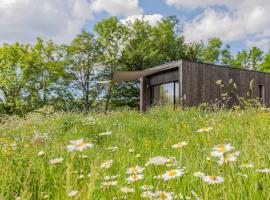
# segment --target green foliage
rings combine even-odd
[[[95,65],[98,61],[99,50],[98,45],[93,35],[83,30],[72,42],[70,46],[67,46],[67,58],[69,66],[68,71],[71,78],[69,85],[69,89],[73,91],[73,95],[77,98],[82,99],[84,106],[84,111],[87,112],[89,111],[91,106],[96,99],[98,93],[96,89],[97,85],[92,82],[97,78],[95,72]]]
[[[153,185],[152,192],[159,191],[172,192],[176,195],[182,194],[184,197],[197,195],[201,199],[269,199],[269,192],[268,188],[270,180],[269,174],[256,171],[260,169],[269,168],[269,123],[270,115],[269,110],[263,108],[242,110],[229,110],[213,112],[207,112],[194,107],[180,110],[165,108],[153,108],[143,115],[138,112],[132,111],[113,112],[108,115],[93,113],[87,115],[63,113],[52,113],[51,109],[42,110],[37,113],[28,114],[26,118],[11,118],[0,125],[0,199],[14,199],[18,197],[22,199],[69,199],[68,195],[72,190],[79,191],[74,199],[112,199],[112,197],[134,199],[141,199],[141,195],[144,191],[139,188],[144,184]],[[211,157],[212,148],[220,144],[229,144],[235,147],[234,152],[240,150],[240,154],[235,162],[228,162],[220,166],[217,162],[219,158]],[[84,137],[86,142],[94,143],[94,147],[80,152],[68,152],[67,147],[71,140],[76,140]],[[145,166],[146,162],[155,156],[175,157],[176,161],[174,165],[162,166]],[[137,165],[144,168],[144,179],[128,184],[126,179],[129,175],[126,170]],[[177,167],[186,169],[184,175],[171,180],[165,181],[153,177]],[[217,184],[208,184],[192,174],[199,171],[209,175],[224,177],[224,182]],[[105,176],[111,176],[117,175],[117,185],[106,188],[101,188]],[[124,194],[119,190],[126,186],[136,189],[134,193]],[[103,169],[99,166],[107,160],[113,160],[112,166],[108,169]],[[175,149],[171,146],[185,140],[188,144],[180,149]],[[63,162],[53,165],[48,162],[56,158],[64,158]],[[206,127],[213,127],[212,131],[199,133],[197,130]],[[102,136],[98,135],[106,130],[112,131],[112,135]],[[252,162],[255,168],[245,168],[240,166]],[[115,151],[107,149],[109,147],[119,147]],[[45,153],[37,155],[41,150]]]
[[[57,110],[89,112],[96,109],[108,111],[117,107],[137,107],[139,94],[139,83],[135,81],[130,83],[111,83],[112,77],[114,71],[127,71],[144,70],[148,68],[180,59],[232,66],[240,68],[264,71],[269,71],[269,53],[265,54],[260,49],[256,47],[238,52],[235,58],[231,53],[230,45],[225,44],[218,38],[210,38],[206,43],[202,42],[187,43],[182,33],[178,19],[174,16],[165,17],[155,24],[148,23],[144,18],[126,22],[120,21],[115,17],[102,20],[94,25],[94,33],[90,33],[83,29],[69,45],[57,45],[52,40],[44,41],[38,37],[36,44],[3,44],[0,48],[0,114],[15,114],[24,115],[29,112],[47,106],[53,106]]]
[[[221,52],[221,56],[222,56],[221,60],[221,64],[229,66],[233,65],[232,64],[232,56],[230,50],[230,45],[226,45],[225,47]]]
[[[242,50],[242,51],[237,53],[236,58],[232,61],[233,66],[240,68],[242,68],[254,70],[259,70],[261,62],[262,62],[263,58],[263,51],[256,47],[252,47],[248,53],[246,50]]]
[[[19,113],[24,105],[23,98],[23,90],[26,86],[27,72],[27,68],[24,64],[25,51],[28,51],[28,46],[21,45],[17,43],[13,45],[5,44],[0,49],[0,102],[2,103],[2,107],[5,112],[9,114],[14,113]]]
[[[240,68],[248,68],[249,64],[248,66],[249,59],[248,61],[248,54],[246,50],[242,50],[242,51],[237,53],[236,57],[233,61],[233,66]]]
[[[270,72],[270,48],[268,52],[266,55],[265,55],[262,63],[260,67],[260,70],[263,71]]]
[[[250,69],[254,70],[258,70],[259,66],[261,63],[263,59],[263,51],[256,47],[252,47],[250,50],[249,54],[250,64]]]
[[[210,39],[209,39],[206,46],[202,49],[202,53],[201,58],[203,62],[208,63],[213,63],[213,64],[218,62],[219,60],[220,53],[220,49],[222,45],[222,41],[218,38],[212,38]]]

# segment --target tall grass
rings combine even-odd
[[[107,115],[101,114],[90,114],[86,116],[80,114],[62,113],[52,113],[44,115],[38,113],[29,115],[24,119],[14,118],[6,120],[0,125],[0,199],[66,199],[70,198],[79,199],[142,199],[143,190],[139,187],[145,184],[153,186],[152,192],[159,191],[171,192],[174,199],[238,199],[270,199],[270,173],[257,172],[257,169],[270,168],[270,127],[270,112],[266,109],[227,110],[223,111],[209,112],[196,108],[177,110],[166,108],[154,108],[144,114],[132,111],[113,112]],[[219,144],[229,144],[241,152],[236,161],[218,165],[218,158],[211,157],[212,148]],[[175,157],[177,166],[144,166],[150,158],[156,156]],[[144,167],[144,178],[136,182],[129,183],[125,180],[128,176],[126,169],[137,165]],[[76,140],[82,138],[95,146],[80,152],[68,152],[67,147],[71,140]],[[153,178],[175,168],[184,168],[184,175],[168,181]],[[224,181],[218,184],[210,184],[193,175],[197,170],[209,175],[214,175],[222,177]],[[109,187],[101,187],[105,176],[111,176],[117,175],[117,185]],[[173,149],[172,145],[185,140],[188,144],[180,149]],[[113,160],[112,166],[106,170],[99,166],[107,160]],[[197,133],[197,130],[204,127],[213,127],[212,131]],[[133,188],[136,192],[128,193],[120,192],[123,187]],[[50,160],[55,158],[63,158],[64,160],[57,164],[50,164]],[[241,168],[242,163],[253,163],[255,168]],[[99,132],[112,131],[112,135],[99,136]],[[73,197],[68,196],[71,191],[78,191]],[[106,149],[109,147],[119,147],[115,151]],[[38,155],[39,151],[44,151],[44,155]]]

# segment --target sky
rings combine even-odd
[[[158,21],[167,16],[174,15],[178,17],[180,21],[182,30],[187,42],[200,41],[207,41],[208,38],[215,37],[219,37],[225,43],[231,45],[233,53],[245,48],[247,49],[253,46],[257,46],[267,51],[270,44],[270,0],[0,0],[0,43],[6,42],[11,43],[15,42],[28,43],[34,43],[38,35],[46,40],[51,39],[60,44],[67,44],[84,28],[90,31],[95,23],[105,18],[112,16],[116,16],[123,21],[144,17],[149,23],[154,24]]]

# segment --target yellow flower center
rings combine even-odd
[[[133,166],[132,171],[133,173],[137,173],[138,172],[138,168],[134,167]]]
[[[159,199],[167,199],[168,197],[168,195],[164,193],[161,193],[159,197],[161,198]]]
[[[218,179],[217,178],[216,176],[210,176],[210,179],[214,181]]]
[[[76,146],[74,147],[80,148],[78,147],[83,147],[84,145],[84,143],[79,143],[74,145]]]
[[[176,175],[177,174],[176,171],[171,171],[167,174],[171,177],[172,177]]]
[[[222,145],[218,147],[218,152],[219,152],[223,153],[227,151],[226,147],[223,145]]]

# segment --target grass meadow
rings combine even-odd
[[[215,112],[208,112],[198,108],[190,108],[182,110],[176,110],[169,108],[154,108],[144,114],[134,111],[125,111],[102,114],[94,113],[86,116],[82,114],[45,112],[30,114],[23,119],[15,117],[10,117],[2,120],[0,127],[0,200],[17,199],[84,199],[104,200],[131,199],[214,199],[230,200],[235,199],[270,199],[270,113],[267,109],[225,110],[219,110]]]

